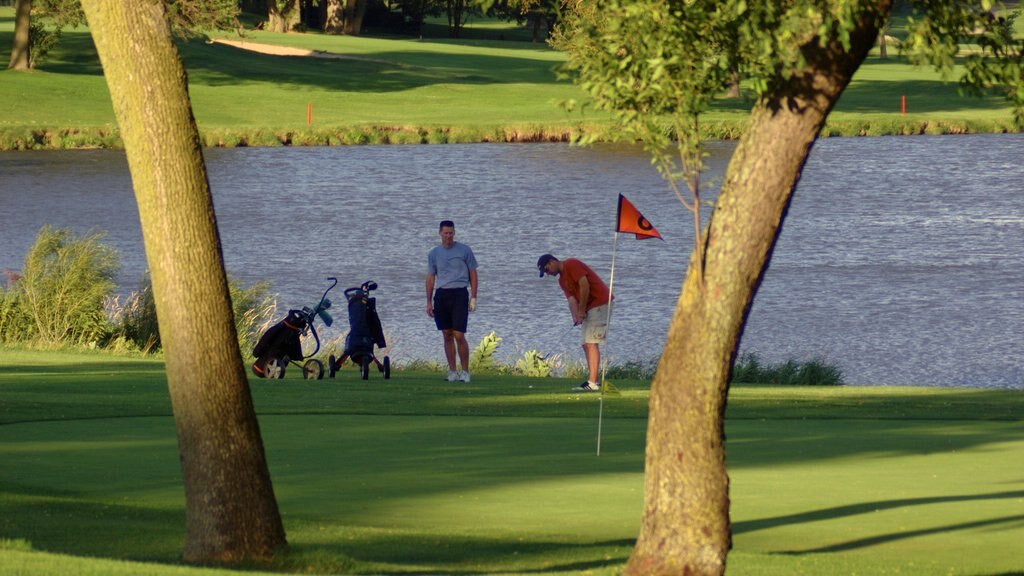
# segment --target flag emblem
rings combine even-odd
[[[620,194],[618,203],[617,232],[634,233],[637,239],[641,239],[656,238],[663,239],[659,232],[655,228],[624,195]]]

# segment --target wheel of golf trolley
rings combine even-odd
[[[360,363],[361,377],[364,380],[368,380],[369,373],[370,357],[364,355],[361,359]]]
[[[280,379],[284,377],[287,360],[279,358],[272,358],[266,362],[266,379]]]
[[[303,374],[305,379],[310,380],[322,380],[324,375],[324,368],[322,363],[318,360],[314,359],[310,359],[305,362],[303,366]]]
[[[382,364],[383,376],[385,380],[390,379],[391,369],[389,356],[384,356]]]
[[[329,356],[328,363],[328,371],[329,377],[333,379],[337,372],[338,368],[336,365],[336,358],[333,354]]]

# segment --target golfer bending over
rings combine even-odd
[[[442,243],[428,253],[428,269],[426,277],[427,315],[434,318],[437,329],[441,331],[444,339],[444,349],[449,369],[447,381],[470,382],[469,363],[469,347],[465,336],[468,320],[468,312],[475,311],[477,291],[477,262],[470,247],[454,240],[455,234],[453,221],[447,220],[440,222],[439,233]],[[461,371],[456,372],[456,354],[461,364]]]
[[[600,391],[599,374],[600,355],[599,344],[605,342],[610,316],[609,288],[592,269],[580,260],[571,258],[561,262],[551,254],[544,254],[538,259],[537,266],[542,278],[545,274],[559,276],[559,284],[567,299],[574,325],[583,325],[582,344],[587,363],[589,376],[588,380],[574,389],[580,391]]]

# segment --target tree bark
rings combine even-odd
[[[268,16],[267,31],[284,33],[291,32],[294,26],[300,22],[300,15],[299,0],[268,0]]]
[[[724,422],[731,367],[749,308],[773,249],[792,194],[812,146],[829,113],[877,37],[878,29],[876,14],[889,12],[890,1],[862,3],[861,19],[852,33],[848,52],[835,40],[820,48],[816,37],[802,46],[808,64],[805,73],[778,82],[755,105],[750,122],[732,158],[710,222],[704,232],[704,253],[693,253],[651,390],[646,455],[645,500],[640,536],[623,573],[648,576],[662,574],[723,575],[731,541],[728,484],[724,438]]]
[[[344,33],[348,35],[360,35],[362,24],[366,9],[367,0],[347,0],[344,15]]]
[[[231,562],[268,557],[285,544],[284,530],[273,491],[257,421],[237,343],[221,249],[205,165],[187,90],[186,76],[168,26],[162,0],[82,0],[104,71],[125,147],[138,206],[156,306],[179,445],[186,504],[185,560],[199,562]]]
[[[15,30],[11,55],[8,68],[15,70],[27,70],[31,68],[30,36],[31,14],[31,0],[16,0]]]
[[[343,0],[326,0],[326,12],[323,31],[330,34],[343,34],[345,27],[345,18]]]

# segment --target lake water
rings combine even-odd
[[[557,144],[209,149],[206,154],[228,272],[243,283],[269,280],[282,308],[315,304],[331,275],[341,279],[340,289],[374,279],[379,284],[378,305],[394,362],[442,358],[440,339],[424,310],[426,252],[438,242],[437,223],[444,218],[456,221],[457,239],[472,246],[481,265],[479,308],[469,321],[471,345],[492,330],[504,339],[497,355],[508,362],[531,348],[579,362],[578,335],[554,278],[538,278],[534,263],[543,252],[582,258],[608,280],[614,244],[616,309],[605,353],[614,363],[649,359],[659,355],[682,280],[693,236],[692,219],[638,149],[616,145],[584,149]],[[804,172],[771,262],[750,314],[740,348],[770,362],[819,358],[842,367],[847,383],[1024,388],[1024,194],[1024,135],[1000,135],[825,139],[818,142]],[[0,205],[5,216],[0,232],[0,269],[18,270],[41,225],[104,230],[122,257],[122,290],[134,290],[146,269],[138,220],[124,154],[114,151],[0,153]],[[613,232],[616,197],[623,192],[666,238],[640,241]],[[706,194],[712,198],[734,144],[711,142]],[[347,324],[343,318],[323,336],[339,337]]]

